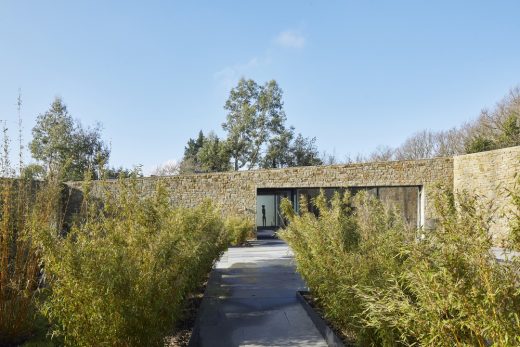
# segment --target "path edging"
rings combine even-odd
[[[200,328],[199,326],[198,319],[195,323],[187,346],[190,347],[198,347],[199,345],[199,332]]]
[[[309,304],[303,296],[303,294],[307,294],[310,292],[304,291],[297,291],[296,296],[298,300],[301,304],[324,339],[329,347],[347,347],[337,335],[327,324],[316,312]]]

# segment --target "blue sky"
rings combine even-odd
[[[24,138],[28,141],[36,116],[46,110],[56,95],[63,98],[73,116],[86,125],[102,122],[104,139],[112,145],[111,165],[143,164],[145,172],[164,162],[181,158],[186,141],[200,130],[222,132],[220,125],[225,119],[224,103],[231,87],[243,76],[261,82],[275,78],[283,90],[288,123],[307,136],[316,136],[320,151],[334,152],[341,160],[346,154],[369,153],[379,145],[396,146],[414,132],[423,129],[446,129],[475,118],[483,107],[491,107],[513,87],[520,84],[520,1],[167,1],[0,1],[0,119],[6,119],[13,132],[16,124],[16,98],[19,87],[23,95]]]

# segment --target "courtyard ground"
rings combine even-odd
[[[319,347],[328,345],[296,298],[296,291],[306,289],[304,282],[296,272],[292,253],[289,248],[283,241],[271,239],[252,241],[252,247],[230,248],[222,257],[211,274],[203,302],[199,311],[198,322],[193,334],[200,346],[314,346]]]

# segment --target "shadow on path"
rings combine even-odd
[[[278,240],[253,241],[253,247],[231,248],[224,254],[211,274],[199,313],[197,326],[194,332],[194,337],[198,343],[193,345],[204,346],[328,346],[305,311],[296,298],[296,291],[306,289],[305,283],[295,271],[292,254],[285,242]]]

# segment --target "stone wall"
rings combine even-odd
[[[454,190],[460,192],[466,191],[472,194],[476,194],[482,198],[484,202],[492,202],[492,208],[498,209],[493,214],[492,218],[491,231],[495,239],[495,244],[500,245],[509,227],[509,223],[512,207],[510,198],[507,195],[507,191],[514,188],[516,181],[516,175],[520,170],[520,147],[512,147],[503,149],[454,157]]]
[[[433,184],[438,183],[451,186],[453,182],[453,158],[439,158],[426,160],[385,162],[327,166],[304,167],[264,170],[200,174],[165,177],[153,177],[139,179],[144,194],[151,191],[159,180],[163,181],[169,190],[172,204],[189,207],[197,205],[207,198],[211,199],[215,202],[227,213],[246,215],[254,220],[256,211],[256,193],[258,188],[282,188],[359,187],[422,186],[425,197],[424,210],[426,221],[434,217],[433,212],[428,203],[428,196]],[[77,190],[81,188],[81,182],[68,184]]]
[[[415,186],[422,187],[423,222],[427,229],[435,225],[435,216],[430,199],[433,185],[439,183],[458,191],[467,191],[493,201],[497,211],[493,216],[492,232],[498,245],[508,227],[508,215],[512,209],[505,190],[514,188],[516,173],[520,171],[520,146],[505,149],[447,158],[440,158],[424,160],[384,162],[326,166],[302,167],[279,169],[185,175],[166,177],[151,177],[139,179],[142,194],[151,193],[158,181],[163,181],[170,193],[171,204],[188,207],[195,206],[208,198],[218,204],[224,213],[245,215],[255,221],[257,189],[268,188],[328,188],[381,187]],[[69,212],[76,210],[81,200],[81,182],[67,183],[72,188],[69,203]],[[404,197],[394,196],[399,190],[389,190],[386,194],[383,188],[378,190],[397,201]],[[100,182],[94,182],[94,191],[99,188]],[[109,180],[109,185],[116,182]]]

